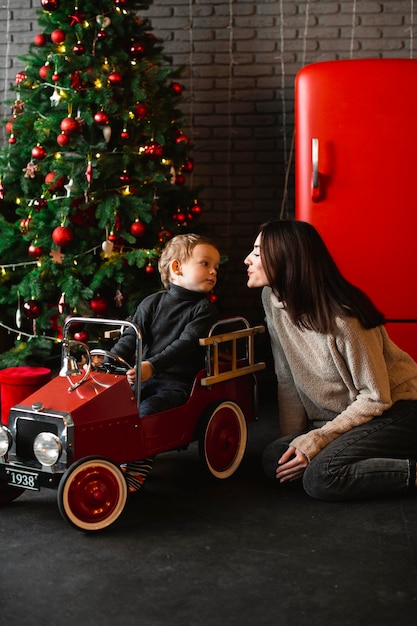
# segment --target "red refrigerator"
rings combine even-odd
[[[361,59],[323,62],[308,65],[297,73],[295,85],[295,132],[296,218],[313,224],[321,234],[345,277],[367,292],[388,320],[387,329],[394,341],[417,359],[417,59]]]

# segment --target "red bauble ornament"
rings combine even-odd
[[[189,140],[188,136],[183,133],[179,133],[176,138],[175,140],[178,145],[184,144],[182,145],[188,145],[189,141]]]
[[[121,84],[122,82],[122,77],[120,73],[116,72],[113,72],[108,75],[108,79],[109,83],[113,86],[117,86]]]
[[[42,311],[42,306],[40,302],[36,300],[32,299],[24,303],[23,308],[24,314],[25,314],[27,318],[32,319],[39,317]]]
[[[185,176],[182,174],[177,174],[175,180],[175,184],[178,185],[184,185],[185,183]]]
[[[103,40],[107,38],[107,33],[103,30],[102,30],[98,32],[96,36],[98,40]]]
[[[15,81],[16,85],[18,85],[22,82],[26,80],[27,76],[26,72],[25,71],[21,71],[16,74]]]
[[[60,29],[57,29],[51,32],[51,41],[56,44],[62,44],[65,40],[66,36],[65,32]]]
[[[190,173],[194,170],[194,164],[191,158],[186,158],[181,168],[183,172]]]
[[[94,121],[99,125],[107,125],[109,122],[109,118],[107,114],[103,111],[98,111],[94,116]]]
[[[43,249],[42,247],[32,243],[32,244],[29,245],[28,250],[29,255],[33,258],[38,259],[43,253]]]
[[[202,207],[196,202],[191,208],[191,212],[195,215],[200,215],[202,211]]]
[[[52,69],[50,65],[44,64],[46,65],[41,66],[39,70],[39,75],[42,80],[47,80],[50,73],[51,74],[52,73]]]
[[[107,312],[108,308],[108,303],[106,299],[100,296],[97,296],[91,300],[90,303],[90,307],[93,312],[97,315],[103,315]]]
[[[130,230],[131,234],[135,237],[140,237],[144,235],[146,231],[146,226],[138,219],[131,225]]]
[[[145,269],[145,272],[150,275],[151,274],[153,274],[155,270],[154,266],[150,264],[148,264]]]
[[[41,47],[45,46],[46,42],[46,36],[43,34],[36,34],[34,38],[34,44],[39,47]]]
[[[12,133],[13,131],[13,125],[11,121],[9,121],[5,124],[5,128],[8,133]]]
[[[43,198],[37,198],[33,200],[32,207],[34,211],[38,212],[42,209],[46,208],[47,206],[47,201]]]
[[[129,140],[129,134],[127,130],[125,129],[124,128],[120,134],[121,139],[127,140],[128,138]]]
[[[54,183],[57,173],[55,172],[49,172],[45,177],[45,183],[49,185],[50,185],[53,183]]]
[[[45,182],[48,186],[49,191],[54,192],[64,187],[66,179],[65,176],[58,177],[57,173],[52,171],[47,174],[45,178]]]
[[[26,234],[29,232],[31,217],[26,217],[28,218],[23,218],[20,223],[20,230],[22,234]]]
[[[151,141],[145,146],[142,153],[150,159],[154,159],[156,160],[162,157],[163,151],[163,150],[162,146],[158,143],[154,141]]]
[[[47,153],[44,147],[39,144],[33,148],[31,152],[32,158],[36,160],[42,160],[46,157]]]
[[[158,234],[158,241],[161,243],[165,243],[172,237],[172,233],[168,230],[166,229],[162,229]]]
[[[138,118],[141,119],[145,118],[148,112],[148,111],[147,107],[143,104],[141,103],[137,103],[135,106],[135,113]]]
[[[70,138],[67,134],[63,133],[60,133],[57,137],[57,143],[62,147],[63,147],[69,144]]]
[[[73,336],[75,341],[81,341],[79,342],[85,343],[87,342],[89,337],[87,332],[84,330],[75,331]]]
[[[186,215],[185,213],[181,211],[177,211],[172,217],[174,221],[175,221],[179,224],[184,223],[186,220]]]
[[[17,140],[16,139],[14,135],[11,135],[8,140],[8,143],[11,144],[15,144]]]
[[[174,93],[176,95],[181,95],[183,90],[183,86],[179,83],[178,82],[175,82],[171,83],[171,89]]]
[[[65,246],[71,243],[73,239],[73,233],[70,228],[64,226],[56,227],[52,233],[52,239],[55,244],[59,246]]]
[[[210,302],[214,304],[217,300],[217,295],[213,293],[211,293],[210,292],[209,297]]]
[[[67,117],[62,120],[60,124],[60,128],[62,132],[68,135],[72,134],[78,131],[79,129],[79,125],[78,121],[74,118],[70,117]]]
[[[85,47],[81,42],[77,42],[73,47],[73,53],[78,56],[81,56],[85,54]]]
[[[43,10],[45,11],[52,12],[58,9],[60,5],[60,0],[41,0],[41,5]]]
[[[135,42],[130,46],[130,50],[129,50],[131,57],[136,58],[136,57],[140,57],[144,55],[146,51],[146,48],[144,44],[140,42]]]
[[[60,75],[56,73],[53,73],[51,77],[53,82],[58,82],[60,79]]]

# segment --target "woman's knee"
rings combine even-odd
[[[303,487],[305,491],[310,497],[324,501],[334,502],[343,499],[341,496],[339,482],[336,475],[332,475],[328,470],[328,462],[323,462],[317,457],[315,457],[306,468],[303,475]]]

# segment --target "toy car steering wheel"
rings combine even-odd
[[[91,368],[96,371],[101,371],[107,373],[124,374],[133,367],[125,360],[121,357],[109,351],[101,349],[95,349],[90,351],[91,357],[102,357],[101,361],[92,360]]]

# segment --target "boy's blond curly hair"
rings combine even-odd
[[[212,240],[205,236],[192,233],[188,233],[178,235],[169,240],[162,252],[158,264],[158,268],[161,278],[162,283],[166,289],[169,287],[170,277],[170,265],[172,261],[176,259],[182,263],[186,262],[192,255],[194,248],[200,244],[208,244],[218,249],[217,245]]]

